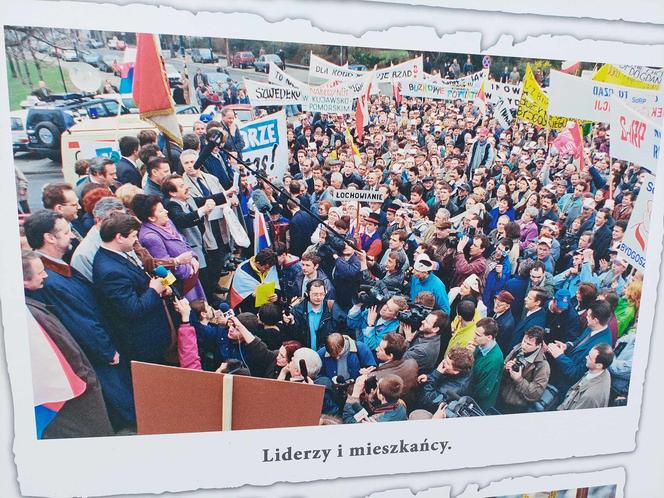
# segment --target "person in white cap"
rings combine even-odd
[[[415,261],[413,267],[413,273],[410,284],[410,298],[413,302],[418,294],[423,291],[429,291],[434,295],[435,303],[435,308],[440,309],[449,315],[450,309],[446,288],[444,284],[433,272],[435,268],[434,262],[425,254],[421,254]]]

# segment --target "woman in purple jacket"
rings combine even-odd
[[[150,253],[155,258],[175,258],[177,265],[172,272],[182,286],[184,295],[189,301],[197,299],[207,299],[198,277],[199,262],[193,255],[192,249],[182,235],[178,231],[168,216],[168,212],[164,207],[159,197],[141,194],[137,194],[132,201],[132,210],[136,216],[142,223],[139,233],[139,239],[141,243]]]

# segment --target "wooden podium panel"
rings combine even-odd
[[[324,390],[323,386],[302,384],[243,376],[232,376],[232,392],[224,396],[225,383],[223,374],[138,362],[131,363],[137,422],[137,433],[142,434],[159,434],[218,431],[222,431],[224,404],[232,399],[232,408],[231,430],[309,426],[318,425],[321,412]]]

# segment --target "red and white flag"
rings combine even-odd
[[[355,115],[356,133],[359,141],[362,141],[364,132],[364,128],[369,121],[370,117],[368,105],[370,99],[373,79],[374,77],[375,69],[365,76],[363,90],[357,100]]]
[[[561,65],[561,71],[567,74],[571,74],[572,75],[576,73],[577,71],[581,66],[581,62],[579,61],[563,61]]]
[[[171,140],[182,146],[182,139],[175,112],[174,105],[168,80],[156,35],[148,33],[138,33],[137,38],[137,44],[136,61],[134,65],[133,90],[133,97],[138,106],[140,118],[152,123]]]

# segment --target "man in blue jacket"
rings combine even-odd
[[[569,388],[581,378],[587,370],[586,357],[594,346],[601,343],[611,344],[611,333],[608,327],[608,323],[612,313],[611,306],[605,301],[596,301],[588,308],[587,317],[588,326],[573,343],[564,343],[556,341],[547,345],[548,353],[554,359],[551,363],[552,371],[550,383],[558,389],[561,400]]]
[[[100,228],[101,246],[94,259],[93,266],[93,276],[94,288],[104,322],[119,348],[121,357],[128,361],[135,360],[154,363],[163,363],[165,354],[171,342],[171,332],[167,311],[163,297],[171,293],[158,278],[151,278],[142,267],[140,260],[132,254],[134,244],[137,239],[139,224],[134,217],[126,214],[116,214],[102,222]]]
[[[501,342],[507,346],[506,351],[511,351],[515,346],[521,342],[526,331],[532,327],[536,326],[545,327],[546,313],[545,305],[548,299],[546,292],[539,288],[532,288],[526,296],[524,301],[525,309],[525,315],[519,320],[517,320],[515,327],[510,338],[504,337]]]
[[[362,343],[358,343],[348,336],[334,332],[325,339],[325,347],[319,349],[318,354],[321,358],[323,364],[321,374],[331,379],[337,376],[343,376],[345,380],[357,378],[360,374],[360,369],[377,365],[372,352],[366,344]]]
[[[449,315],[450,311],[449,301],[445,285],[436,275],[431,272],[434,270],[434,264],[426,254],[421,254],[415,261],[413,267],[413,274],[410,284],[410,298],[413,302],[418,294],[423,291],[430,291],[434,296],[436,309],[440,309]]]

